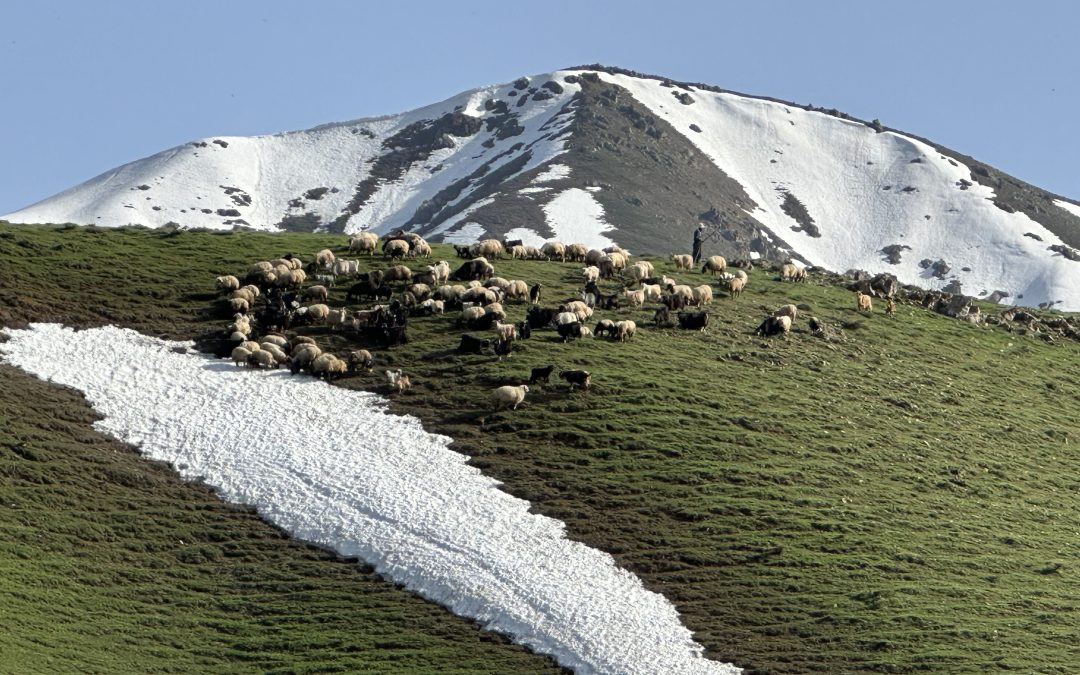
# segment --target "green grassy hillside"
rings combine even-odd
[[[344,378],[339,386],[386,392],[382,369],[403,368],[415,385],[392,405],[457,440],[457,448],[541,513],[564,520],[571,536],[608,552],[675,603],[710,656],[764,672],[1075,672],[1080,668],[1075,557],[1080,528],[1080,471],[1075,460],[1080,344],[1065,339],[1052,344],[997,328],[972,325],[902,303],[895,317],[855,312],[852,293],[814,277],[806,284],[783,283],[757,269],[742,299],[716,298],[709,333],[652,329],[646,309],[599,312],[596,318],[634,318],[642,328],[628,344],[589,339],[562,345],[551,331],[537,331],[510,359],[455,354],[459,333],[452,315],[411,320],[408,345],[378,352],[376,373]],[[0,671],[25,662],[37,670],[372,670],[380,672],[532,672],[555,666],[405,593],[349,562],[289,542],[248,513],[218,504],[204,488],[180,484],[168,471],[88,429],[92,414],[78,397],[3,366],[0,375],[0,623]],[[0,322],[57,321],[82,326],[116,323],[170,338],[201,338],[227,323],[214,305],[213,278],[291,251],[309,259],[319,247],[340,247],[341,237],[0,226]],[[519,411],[492,413],[487,390],[526,379],[531,366],[590,369],[596,385],[591,392],[568,392],[562,383],[535,388]],[[500,276],[543,282],[548,306],[579,288],[579,265],[505,260],[495,265]],[[764,313],[790,301],[808,306],[787,337],[764,339],[751,335]],[[825,340],[807,332],[809,313],[843,330],[839,339]],[[309,329],[324,347],[345,350],[348,339]],[[706,278],[656,261],[659,270],[696,284]],[[510,304],[511,318],[523,319],[525,305]],[[330,303],[340,305],[346,288],[336,288]]]

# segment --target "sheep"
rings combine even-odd
[[[714,276],[719,273],[723,273],[727,266],[726,260],[723,256],[715,255],[706,259],[701,271],[702,275],[707,271]]]
[[[272,271],[274,266],[268,261],[261,261],[253,264],[248,271],[248,276],[253,277],[258,276],[262,273]]]
[[[605,254],[600,249],[590,249],[587,253],[584,261],[587,265],[599,267],[599,263]]]
[[[517,339],[517,332],[514,324],[504,324],[499,320],[497,320],[494,327],[501,340],[510,341]]]
[[[743,279],[744,282],[748,280],[748,276],[746,271],[742,269],[737,269],[735,273],[734,272],[734,277]]]
[[[419,309],[428,314],[443,314],[445,305],[443,301],[429,298],[421,303],[418,308]]]
[[[712,287],[706,284],[692,288],[693,304],[697,306],[704,306],[712,303],[713,300]]]
[[[265,350],[260,349],[250,353],[248,357],[248,365],[252,367],[261,368],[278,368],[278,363],[270,352]]]
[[[421,238],[418,238],[412,245],[410,251],[410,256],[415,257],[419,257],[421,256],[426,258],[432,256],[432,250],[430,244]]]
[[[295,374],[301,370],[310,366],[312,362],[322,354],[321,349],[312,344],[302,344],[293,349],[292,356],[290,363],[290,373]]]
[[[408,241],[398,239],[386,241],[383,247],[383,256],[390,258],[403,258],[409,254],[410,248]]]
[[[373,368],[374,362],[374,358],[368,350],[364,349],[351,351],[347,361],[349,372],[355,372],[362,370],[369,373]]]
[[[791,317],[787,316],[770,316],[765,318],[755,331],[755,334],[763,336],[769,336],[789,333],[791,326]]]
[[[237,331],[235,331],[230,334],[229,340],[235,342],[241,342],[246,340],[248,336],[244,333]]]
[[[615,337],[621,342],[631,339],[636,334],[636,323],[631,320],[624,320],[615,323]]]
[[[541,251],[548,261],[557,259],[561,262],[565,262],[566,258],[566,246],[562,242],[555,240],[550,240],[541,246]]]
[[[395,371],[385,370],[385,372],[391,389],[391,393],[396,393],[400,394],[411,388],[411,382],[408,375],[403,374],[402,369]]]
[[[457,348],[458,353],[473,354],[480,354],[491,346],[491,341],[487,339],[478,338],[472,335],[467,334],[463,334],[460,338],[459,344]]]
[[[435,283],[440,285],[445,283],[449,280],[450,272],[450,267],[448,261],[441,260],[433,266],[429,266],[428,269],[435,277]]]
[[[247,314],[250,310],[250,305],[247,299],[241,298],[230,298],[228,302],[230,310],[235,313]]]
[[[680,295],[684,297],[687,304],[692,303],[694,298],[693,290],[689,285],[681,284],[671,284],[667,289],[671,295]]]
[[[554,364],[542,367],[535,367],[531,369],[529,384],[535,384],[542,380],[546,383],[549,382],[550,376],[555,367]]]
[[[574,312],[566,311],[557,313],[553,318],[552,322],[556,327],[567,324],[579,322],[578,316]]]
[[[328,300],[328,289],[322,285],[313,285],[304,290],[301,296],[303,300],[313,300],[324,303]]]
[[[728,282],[729,298],[735,299],[742,294],[746,284],[746,280],[740,277],[736,277]]]
[[[501,241],[494,239],[486,239],[478,242],[470,247],[470,253],[476,257],[482,257],[490,260],[501,259],[504,254],[505,248]]]
[[[529,297],[529,286],[524,280],[511,280],[504,289],[507,299],[523,300]]]
[[[567,244],[565,255],[566,259],[573,261],[584,261],[585,258],[588,252],[588,248],[585,244],[578,243]]]
[[[687,254],[673,254],[671,257],[677,269],[691,271],[693,264],[693,259],[691,255]]]
[[[396,265],[386,269],[383,273],[383,281],[386,282],[407,281],[411,281],[412,273],[411,269],[407,266],[403,265]],[[397,242],[402,240],[393,240]]]
[[[526,259],[533,260],[538,260],[543,258],[543,254],[541,253],[540,249],[534,246],[525,246],[525,255]]]
[[[227,326],[227,331],[231,333],[240,333],[246,337],[248,335],[252,332],[251,320],[248,316],[238,313],[234,315],[234,321]]]
[[[781,281],[804,281],[806,277],[806,273],[804,269],[792,263],[786,263],[781,266]]]
[[[600,276],[600,269],[596,266],[588,266],[582,269],[582,273],[585,283],[596,282]]]
[[[707,311],[701,311],[699,312],[678,312],[677,317],[680,327],[684,329],[700,329],[701,332],[706,332],[709,320],[709,315]]]
[[[312,361],[309,367],[311,374],[327,380],[334,379],[347,373],[348,369],[348,364],[337,356],[331,353],[322,353]]]
[[[792,304],[788,304],[779,308],[773,312],[773,317],[788,316],[794,321],[797,318],[798,310],[796,305]]]
[[[407,292],[412,293],[415,298],[419,301],[426,300],[431,295],[432,291],[431,287],[427,284],[421,283],[415,283],[407,287]]]
[[[528,385],[505,385],[492,390],[492,395],[495,405],[495,410],[497,411],[511,404],[515,411],[519,405],[523,402],[526,394],[529,390]]]
[[[896,304],[892,297],[888,298],[885,310],[885,314],[888,316],[894,316],[896,312]]]
[[[645,296],[644,291],[640,290],[634,291],[624,291],[622,295],[626,300],[628,305],[632,307],[639,307],[643,305],[645,301]]]
[[[366,253],[370,255],[374,254],[378,243],[378,236],[372,232],[363,232],[353,235],[349,239],[349,248],[350,252],[356,251]]]
[[[573,312],[576,316],[578,321],[584,322],[586,319],[591,318],[593,311],[585,302],[579,300],[575,300],[565,303],[560,307],[560,311],[565,312]]]
[[[573,321],[571,322],[557,325],[557,332],[564,343],[568,342],[572,339],[582,337],[584,333],[582,324],[577,321]]]
[[[338,259],[334,262],[332,270],[333,274],[337,276],[354,276],[359,273],[359,261],[353,260]]]
[[[263,343],[268,343],[273,344],[283,349],[288,348],[288,340],[282,336],[273,334],[267,334],[262,339]]]
[[[542,290],[542,285],[538,282],[531,287],[529,291],[529,295],[530,303],[534,305],[539,304],[541,298]]]
[[[588,390],[591,386],[591,375],[588,371],[582,370],[566,370],[560,372],[559,377],[569,383],[571,392],[576,387],[580,387]]]
[[[282,364],[289,363],[290,358],[280,346],[269,342],[260,343],[261,351],[271,354],[275,363],[275,368]]]
[[[597,337],[605,334],[609,337],[614,337],[616,328],[615,327],[615,322],[608,319],[602,319],[597,324],[593,331]]]
[[[328,249],[323,249],[316,253],[315,258],[315,266],[318,268],[327,269],[327,270],[331,269],[335,259],[334,253]]]
[[[329,307],[325,304],[315,304],[301,308],[297,311],[306,318],[308,322],[313,323],[320,321],[324,321],[328,316],[330,312]]]
[[[351,317],[348,309],[335,309],[329,311],[326,317],[325,323],[331,330],[342,329],[351,322]]]
[[[248,358],[252,352],[248,349],[242,346],[238,346],[232,350],[231,357],[237,367],[241,367],[246,366],[248,362]]]
[[[316,342],[313,337],[307,336],[294,336],[291,340],[291,344],[294,349],[302,345],[306,344],[310,345],[317,346]]]
[[[856,292],[857,307],[858,311],[872,312],[872,301],[870,295],[860,292]]]
[[[234,291],[240,288],[240,283],[238,278],[232,275],[218,276],[215,281],[217,287],[220,292]]]
[[[507,251],[511,259],[524,259],[526,256],[526,248],[522,245],[519,244],[508,247]]]

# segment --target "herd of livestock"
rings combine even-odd
[[[418,234],[399,232],[380,238],[366,231],[348,238],[348,252],[375,256],[380,250],[390,267],[361,271],[359,260],[340,259],[329,249],[320,250],[307,263],[292,255],[253,264],[242,276],[224,275],[215,281],[232,320],[227,330],[236,364],[260,368],[289,367],[294,374],[303,371],[329,380],[353,372],[371,372],[376,361],[367,347],[391,347],[408,342],[409,319],[458,311],[457,325],[469,331],[459,335],[456,351],[463,354],[491,354],[500,359],[512,355],[516,341],[530,338],[534,331],[551,330],[562,343],[591,336],[622,342],[633,339],[639,328],[635,320],[600,319],[590,328],[595,311],[653,306],[652,324],[656,327],[707,331],[714,291],[711,282],[692,286],[655,272],[653,264],[644,260],[632,261],[630,254],[617,246],[600,250],[551,240],[540,248],[492,239],[454,248],[461,261],[454,266],[443,259],[415,271],[403,263],[432,256],[432,248]],[[497,276],[494,263],[504,258],[581,263],[579,293],[545,307],[542,283]],[[749,281],[750,260],[729,265],[721,255],[702,260],[701,274],[710,276],[731,299],[739,298]],[[364,346],[341,356],[322,350],[311,336],[296,335],[296,328],[319,324]],[[550,365],[532,369],[528,384],[502,386],[492,391],[495,408],[518,407],[531,385],[547,381],[556,368]],[[788,333],[799,310],[791,303],[766,316],[755,332],[764,336]],[[593,376],[586,370],[562,370],[558,375],[573,388],[590,389]],[[386,370],[390,391],[403,392],[411,385],[407,374]],[[349,284],[343,308],[330,308],[330,289],[344,280]],[[507,322],[506,304],[516,302],[529,305],[523,322]],[[803,281],[805,269],[788,262],[779,269],[782,280]],[[696,267],[690,255],[671,255],[677,270],[690,272]],[[870,296],[859,293],[856,304],[861,311],[871,311]]]

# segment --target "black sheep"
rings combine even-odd
[[[555,367],[554,364],[542,367],[536,367],[532,368],[529,384],[535,384],[540,381],[549,382],[550,376]]]
[[[709,319],[708,311],[699,311],[697,312],[679,312],[677,316],[681,328],[686,329],[699,329],[705,332]]]
[[[563,342],[567,342],[571,339],[582,337],[582,326],[578,321],[557,325],[557,331]]]
[[[487,339],[483,339],[467,334],[461,335],[459,346],[456,350],[460,353],[479,354],[490,347],[491,341]]]
[[[531,327],[528,321],[523,321],[517,325],[517,331],[519,339],[529,339],[531,336]]]
[[[513,346],[513,341],[509,340],[499,340],[496,344],[494,350],[495,355],[501,359],[503,356],[508,357],[512,356]]]
[[[580,387],[584,389],[589,389],[591,385],[591,376],[589,372],[584,370],[569,370],[560,372],[559,376],[570,384],[571,391],[576,387]]]
[[[549,325],[558,312],[558,308],[545,308],[534,306],[527,311],[526,320],[531,328],[536,329],[543,328]]]

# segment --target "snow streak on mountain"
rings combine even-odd
[[[894,273],[902,282],[1018,304],[1080,311],[1080,205],[1016,180],[973,159],[927,141],[840,113],[593,66],[519,79],[509,84],[478,89],[412,112],[263,137],[210,137],[125,165],[4,218],[12,222],[163,226],[352,232],[368,229],[383,233],[403,227],[435,241],[466,242],[490,236],[520,239],[534,245],[552,237],[601,247],[615,242],[641,253],[683,252],[698,221],[710,222],[717,236],[709,251],[735,258],[794,259],[840,272],[853,268]]]

